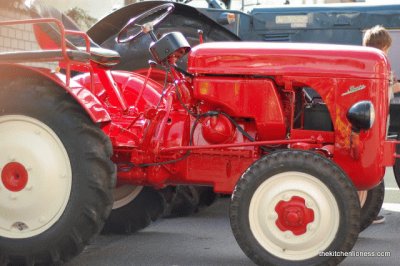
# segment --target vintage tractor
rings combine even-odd
[[[142,35],[147,34],[153,39],[149,49],[155,61],[151,62],[146,76],[124,71],[109,71],[119,60],[118,53],[98,47],[93,49],[86,34],[64,29],[62,23],[53,18],[0,22],[0,26],[32,23],[44,51],[4,52],[0,56],[0,264],[49,264],[67,261],[81,252],[90,239],[100,231],[112,207],[114,185],[124,188],[121,194],[133,195],[148,189],[161,189],[168,185],[193,184],[214,186],[214,192],[232,194],[230,206],[230,221],[235,238],[248,257],[260,265],[333,265],[342,261],[357,239],[360,228],[360,204],[357,190],[370,190],[380,184],[387,166],[394,165],[397,141],[387,140],[387,122],[392,85],[390,66],[385,55],[376,49],[346,46],[301,44],[234,42],[204,43],[192,48],[180,32],[171,32],[157,37],[152,29],[172,12],[175,5],[168,3],[153,8],[130,20],[117,35],[118,42],[129,47]],[[33,61],[59,61],[62,72],[17,63]],[[167,75],[162,85],[148,78],[155,65],[161,66]],[[78,48],[65,39],[68,34],[85,39],[85,48]],[[188,59],[187,70],[181,69],[175,62],[186,55]],[[322,251],[335,251],[343,256],[319,256]],[[52,23],[53,27],[39,27],[45,23]],[[148,217],[152,220],[157,214],[150,212]]]
[[[160,36],[168,32],[175,31],[182,32],[191,45],[195,47],[199,42],[199,35],[198,31],[202,32],[201,36],[206,42],[223,41],[238,41],[295,42],[343,44],[361,45],[362,35],[365,30],[375,25],[384,25],[389,29],[396,29],[400,24],[397,20],[400,5],[366,5],[360,4],[313,6],[296,6],[272,7],[264,8],[257,6],[248,13],[232,10],[221,9],[221,7],[211,6],[213,8],[194,8],[188,5],[176,3],[174,12],[157,27],[154,33]],[[98,43],[107,48],[118,51],[121,56],[121,62],[112,69],[135,71],[146,75],[148,66],[147,60],[152,57],[147,48],[152,41],[149,36],[145,36],[135,41],[135,45],[127,46],[123,43],[118,43],[116,37],[119,31],[130,19],[164,2],[158,1],[143,1],[124,7],[104,17],[89,29],[88,35]],[[378,186],[368,191],[358,191],[362,209],[360,225],[362,231],[366,229],[373,221],[381,209],[384,198],[384,182]],[[391,103],[390,112],[389,134],[394,137],[400,132],[400,97],[396,93]],[[165,72],[160,68],[152,71],[151,78],[163,84]],[[394,167],[396,180],[400,180],[400,160]],[[187,58],[183,57],[177,64],[186,71]],[[395,68],[399,59],[389,55],[390,59]],[[394,39],[396,39],[396,30],[391,30]]]

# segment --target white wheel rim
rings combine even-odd
[[[15,239],[32,237],[41,234],[57,222],[65,209],[70,196],[72,181],[71,165],[68,155],[61,141],[52,129],[38,120],[23,115],[9,115],[0,117],[0,214],[0,236]],[[11,191],[4,180],[6,167],[10,166],[13,162],[22,165],[28,176],[27,182],[17,191]]]
[[[144,186],[125,185],[124,185],[116,187],[113,192],[114,198],[113,210],[116,209],[120,208],[128,204],[133,201],[142,190]]]
[[[364,191],[358,191],[358,193],[360,204],[361,209],[365,204],[368,194],[368,191],[366,190],[362,190]]]
[[[339,227],[340,214],[335,198],[327,186],[318,179],[311,175],[300,172],[285,172],[271,177],[266,180],[258,187],[253,196],[250,203],[249,214],[250,230],[261,246],[268,252],[277,257],[287,260],[303,260],[318,256],[319,252],[325,250],[334,240]],[[313,210],[314,214],[314,220],[307,224],[305,233],[298,235],[293,234],[291,230],[283,231],[277,226],[278,213],[274,210],[278,203],[284,201],[290,201],[293,195],[304,199],[306,207]]]

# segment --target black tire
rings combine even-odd
[[[199,192],[196,186],[184,185],[180,185],[172,188],[172,196],[165,196],[167,204],[167,208],[164,214],[164,217],[168,218],[181,217],[185,217],[197,212],[199,210],[200,198]],[[171,194],[171,191],[167,192]]]
[[[378,215],[382,207],[384,201],[385,189],[384,180],[379,185],[372,189],[367,191],[359,192],[361,208],[360,232],[364,230],[371,225],[374,220]],[[363,195],[360,193],[366,193]]]
[[[214,191],[212,187],[200,186],[195,187],[197,188],[199,195],[199,206],[200,208],[204,207],[208,207],[212,205],[216,200],[218,197],[218,196]]]
[[[80,253],[88,243],[101,229],[112,207],[112,190],[115,183],[115,167],[109,158],[112,154],[112,147],[110,141],[100,129],[94,125],[88,116],[74,99],[61,88],[48,81],[32,78],[26,79],[17,78],[11,81],[7,81],[3,78],[0,85],[0,138],[9,137],[5,131],[1,131],[2,125],[10,126],[14,123],[25,125],[31,123],[33,127],[40,129],[34,133],[23,129],[15,133],[15,138],[21,138],[16,141],[12,139],[12,143],[18,143],[23,140],[20,135],[35,138],[34,134],[54,137],[59,139],[58,146],[49,150],[53,152],[64,150],[64,158],[66,163],[69,159],[69,166],[56,168],[51,178],[47,179],[49,171],[53,171],[51,156],[47,157],[48,162],[39,161],[32,164],[32,172],[27,168],[29,172],[29,182],[36,182],[42,180],[50,181],[58,176],[67,177],[69,186],[59,188],[65,193],[60,196],[65,205],[58,210],[60,216],[53,220],[49,220],[50,227],[46,229],[32,226],[34,222],[32,217],[26,218],[26,213],[19,212],[13,213],[13,220],[23,225],[15,236],[8,230],[0,227],[0,260],[3,264],[22,265],[40,265],[59,264],[67,261]],[[30,201],[24,202],[22,197],[22,203],[28,203],[35,200],[36,196],[41,197],[39,191],[46,197],[47,193],[52,193],[57,187],[49,187],[49,183],[40,182],[34,184],[29,193],[28,186],[17,192],[8,191],[2,192],[15,195],[19,199],[19,192],[29,196]],[[46,210],[53,208],[53,203],[59,200],[57,195],[50,200],[41,202],[35,211],[46,217]],[[23,152],[31,152],[35,156],[44,152],[36,147],[34,142],[23,145]],[[0,155],[0,162],[4,160],[4,156],[10,149],[3,149]],[[15,159],[18,163],[21,152],[17,151]],[[44,150],[50,148],[49,144],[40,147]],[[0,213],[3,219],[9,218],[4,213]],[[6,166],[0,164],[0,169]]]
[[[174,187],[170,186],[166,188],[161,191],[165,199],[166,203],[166,209],[163,217],[167,218],[184,217],[191,215],[205,208],[211,206],[215,202],[217,198],[217,194],[214,192],[212,187],[202,186],[192,186],[188,185],[186,186],[181,185]]]
[[[238,182],[231,199],[230,212],[231,226],[235,237],[239,245],[247,256],[259,265],[336,265],[343,260],[344,256],[319,256],[320,251],[350,252],[358,237],[360,217],[360,208],[358,196],[354,187],[342,170],[329,160],[315,153],[304,151],[292,151],[286,150],[273,153],[257,161],[247,169]],[[311,209],[314,216],[310,215]],[[280,225],[283,229],[278,226],[278,220]]]
[[[102,233],[107,234],[131,234],[143,229],[151,224],[151,222],[157,220],[164,213],[165,207],[165,202],[163,197],[160,192],[150,187],[142,187],[139,193],[132,199],[121,206],[114,205],[114,207],[104,226]]]
[[[393,167],[394,176],[397,184],[400,189],[400,158],[396,158],[395,163],[395,165]],[[396,147],[396,154],[400,154],[400,144],[397,144]],[[397,139],[399,142],[400,138],[400,131],[397,136]]]

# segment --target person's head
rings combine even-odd
[[[386,54],[387,54],[390,47],[392,43],[392,38],[391,38],[389,33],[383,26],[377,25],[366,31],[363,38],[363,45],[377,48],[381,50]]]

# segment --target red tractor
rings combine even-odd
[[[149,48],[156,62],[151,62],[147,76],[124,71],[110,71],[119,59],[118,53],[98,47],[93,49],[86,34],[65,29],[60,21],[50,18],[21,21],[1,22],[0,26],[32,23],[43,51],[5,52],[0,55],[0,264],[47,264],[65,262],[80,253],[91,238],[101,230],[113,206],[113,190],[121,195],[121,206],[144,191],[164,188],[168,185],[191,184],[214,186],[214,192],[231,194],[230,219],[233,232],[240,246],[249,258],[259,265],[333,265],[339,263],[352,248],[360,231],[360,204],[357,191],[373,189],[381,183],[386,167],[395,164],[397,142],[387,139],[388,106],[392,88],[390,67],[384,54],[374,48],[329,45],[228,42],[200,44],[192,49],[181,32],[173,32],[157,37],[152,28],[174,11],[174,4],[162,4],[130,20],[117,36],[119,42],[131,46],[141,35],[148,34],[153,41]],[[18,64],[31,61],[59,61],[62,72]],[[164,85],[148,79],[155,64],[164,68],[166,74]],[[79,48],[66,40],[66,35],[82,36],[87,47]],[[186,55],[188,59],[187,71],[178,67],[175,62]],[[319,256],[322,251],[335,251],[344,256]],[[123,224],[124,215],[115,215],[112,223]],[[150,208],[148,219],[157,218],[156,208]],[[51,23],[58,27],[42,27]]]

